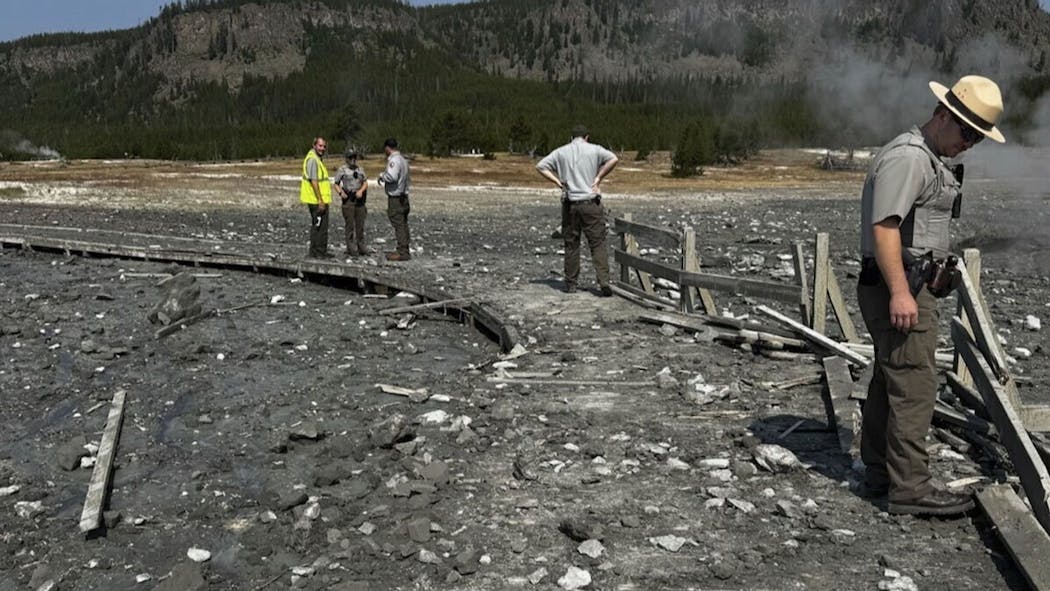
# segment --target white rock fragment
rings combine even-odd
[[[880,591],[918,591],[918,587],[911,577],[903,576],[902,577],[881,581],[877,584]]]
[[[437,410],[422,414],[417,417],[418,421],[422,424],[431,424],[435,425],[444,423],[448,420],[449,415],[445,410]]]
[[[306,577],[314,575],[315,570],[313,567],[307,566],[296,566],[291,568],[291,571],[293,575],[301,577]]]
[[[211,552],[205,549],[192,547],[187,550],[187,557],[193,561],[198,563],[202,563],[211,559]]]
[[[705,501],[704,506],[705,508],[710,510],[723,508],[725,504],[725,498],[712,498]]]
[[[753,449],[753,453],[756,463],[765,470],[772,472],[784,472],[796,469],[801,467],[801,463],[793,452],[781,446],[773,444],[760,444]]]
[[[417,556],[417,560],[422,563],[427,564],[441,564],[442,562],[441,558],[439,557],[433,552],[426,549],[420,549],[420,550]]]
[[[376,531],[377,527],[373,523],[365,521],[362,525],[357,528],[359,532],[366,536],[370,535]]]
[[[1023,347],[1015,347],[1013,350],[1019,358],[1024,359],[1030,359],[1032,356],[1032,352],[1030,349]]]
[[[574,566],[570,566],[564,576],[558,579],[558,584],[562,589],[569,590],[579,589],[588,585],[592,582],[589,572]]]
[[[737,499],[729,498],[728,502],[742,512],[746,514],[751,512],[755,510],[756,506],[752,503],[748,501]]]
[[[285,300],[285,296],[281,295],[273,295],[270,300],[270,304],[276,304],[281,302]]]
[[[149,581],[152,579],[151,575],[143,573],[143,574],[136,575],[135,579],[137,583],[141,584]]]
[[[666,535],[662,536],[649,538],[650,543],[671,552],[678,552],[680,549],[687,541],[686,539],[678,536],[670,535]]]
[[[674,470],[687,470],[691,467],[689,464],[677,458],[668,458],[666,463],[668,467]]]
[[[536,585],[542,581],[548,574],[546,567],[541,567],[528,575],[528,580],[532,585]]]
[[[1025,319],[1024,325],[1026,329],[1033,331],[1039,331],[1041,328],[1041,322],[1039,318],[1033,315],[1027,315]]]
[[[31,519],[44,512],[42,502],[38,501],[21,501],[15,503],[15,511],[17,516],[27,519]]]
[[[701,460],[697,463],[698,467],[710,469],[725,469],[730,467],[730,460],[723,458],[711,458]]]
[[[605,549],[601,542],[595,539],[589,539],[580,544],[577,549],[578,553],[594,558],[598,558],[604,553]]]
[[[4,487],[0,487],[0,497],[4,497],[12,495],[20,491],[20,485],[11,485]]]

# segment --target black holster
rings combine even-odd
[[[915,257],[905,250],[903,254],[903,262],[910,290],[913,296],[917,296],[923,286],[927,287],[936,298],[943,298],[955,291],[961,282],[961,274],[957,267],[958,259],[950,254],[946,259],[934,259],[931,251],[919,257]]]

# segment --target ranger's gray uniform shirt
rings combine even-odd
[[[953,173],[925,142],[920,129],[914,127],[892,140],[877,153],[870,166],[862,192],[860,248],[863,257],[874,257],[874,238],[873,225],[893,217],[899,218],[902,245],[917,257],[931,251],[937,259],[949,255],[949,228],[953,203],[960,190],[960,186]]]
[[[340,186],[346,194],[355,193],[367,182],[367,178],[363,170],[360,166],[353,168],[345,164],[340,167],[332,178],[332,183]]]
[[[572,142],[556,149],[540,161],[537,165],[537,169],[550,171],[557,175],[565,188],[566,198],[571,201],[584,201],[592,199],[598,195],[592,192],[591,188],[599,170],[606,162],[615,157],[613,153],[600,145],[589,143],[583,138],[575,138]]]
[[[388,158],[386,170],[379,177],[384,184],[384,190],[388,196],[398,196],[407,195],[409,191],[410,181],[409,165],[406,159],[398,151],[392,153]]]

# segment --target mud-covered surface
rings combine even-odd
[[[921,589],[1023,588],[1023,579],[980,512],[952,521],[890,516],[854,491],[859,474],[827,429],[819,383],[780,391],[768,384],[820,373],[819,356],[776,361],[636,319],[642,309],[622,299],[559,292],[558,208],[552,194],[509,190],[463,191],[424,186],[413,196],[414,259],[399,265],[353,258],[350,264],[378,274],[389,272],[478,300],[514,327],[528,353],[500,364],[497,345],[437,312],[386,316],[379,310],[404,303],[295,278],[194,267],[205,308],[253,306],[211,317],[159,341],[146,317],[161,295],[155,284],[171,265],[16,250],[0,251],[0,572],[0,589],[145,589],[553,589],[572,567],[587,571],[590,589],[869,589],[912,581]],[[695,227],[705,267],[715,272],[790,282],[789,244],[827,230],[836,273],[851,303],[856,259],[856,186],[830,175],[824,188],[607,196],[609,210],[654,225]],[[1041,193],[1005,201],[991,183],[976,183],[955,236],[985,251],[983,284],[1026,402],[1050,402],[1046,332],[1025,329],[1025,316],[1050,316],[1050,282],[1038,248],[1046,220]],[[222,241],[229,250],[241,242],[282,244],[305,251],[305,213],[291,207],[106,207],[100,203],[44,205],[10,197],[0,202],[0,223],[91,228]],[[77,528],[91,469],[78,467],[86,443],[98,443],[111,399],[117,389],[128,393],[105,530],[87,538]],[[962,459],[931,437],[934,474],[945,483],[973,475],[1002,480],[1010,471],[978,449]],[[754,454],[764,442],[793,451],[803,465],[778,473],[759,467]],[[764,302],[715,293],[718,306],[737,316]],[[371,237],[389,240],[391,231],[376,204],[368,224]],[[382,393],[377,383],[427,391],[413,398]],[[535,384],[495,381],[506,370]],[[187,556],[191,547],[211,554],[200,564]],[[332,245],[337,246],[342,221],[333,220]],[[942,321],[955,309],[951,300],[942,303]]]

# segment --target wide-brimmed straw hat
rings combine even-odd
[[[981,76],[969,75],[959,79],[951,89],[935,81],[929,82],[929,87],[943,105],[977,131],[999,143],[1005,143],[1005,138],[996,126],[1004,109],[999,86],[990,79]]]

